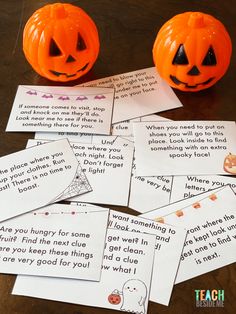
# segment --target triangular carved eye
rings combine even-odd
[[[62,55],[61,51],[54,40],[52,39],[51,38],[49,50],[49,55],[55,57],[53,56],[58,56]]]
[[[209,66],[213,66],[217,64],[216,57],[212,46],[209,47],[211,48],[209,48],[205,57],[202,63],[202,65]]]
[[[184,46],[185,45],[181,44],[178,49],[172,62],[173,65],[187,65],[189,63],[188,60],[184,47]]]
[[[77,47],[76,47],[78,51],[81,51],[86,49],[87,48],[85,43],[83,39],[80,34],[78,34],[77,45]]]

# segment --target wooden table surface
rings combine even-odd
[[[235,45],[236,34],[235,19],[236,15],[235,0],[206,0],[202,1],[188,0],[85,0],[69,2],[82,8],[94,19],[99,31],[101,47],[99,57],[93,69],[81,80],[67,83],[68,87],[85,81],[153,66],[152,55],[152,46],[157,32],[163,23],[176,14],[186,11],[201,11],[213,15],[224,23]],[[39,85],[58,85],[37,75],[26,61],[22,51],[22,34],[25,23],[35,10],[54,1],[13,0],[5,1],[1,0],[0,21],[0,60],[1,64],[0,77],[0,157],[24,148],[28,139],[33,137],[34,133],[5,133],[5,129],[18,84]],[[177,314],[208,313],[236,313],[236,268],[235,264],[211,272],[180,284],[174,287],[169,307],[149,302],[148,314],[173,313]],[[161,113],[161,116],[175,120],[236,120],[236,94],[235,77],[236,55],[234,50],[228,72],[216,85],[209,89],[198,93],[187,93],[175,91],[183,104],[183,108]],[[114,314],[119,312],[113,310],[89,307],[25,297],[10,295],[15,281],[15,276],[0,274],[0,314]],[[225,295],[224,308],[196,308],[194,289],[225,289]],[[129,208],[110,206],[112,208],[134,214],[138,214]]]

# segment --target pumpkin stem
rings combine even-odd
[[[192,28],[200,28],[205,26],[204,19],[204,15],[202,13],[198,12],[193,12],[190,16],[188,22],[188,26]]]
[[[65,18],[67,15],[67,13],[63,5],[64,4],[58,3],[54,4],[51,8],[51,17],[57,19]]]

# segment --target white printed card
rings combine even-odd
[[[135,71],[112,76],[96,80],[83,84],[83,86],[111,87],[115,87],[115,93],[114,110],[112,124],[155,113],[180,107],[182,107],[181,103],[170,87],[165,81],[161,79],[157,72],[155,67],[148,68]]]
[[[152,281],[151,285],[150,300],[168,306],[171,295],[182,251],[186,236],[186,230],[169,225],[156,222],[139,217],[130,215],[112,210],[110,210],[109,223],[109,228],[114,228],[118,230],[123,230],[141,233],[155,234],[156,238],[155,255],[154,260]]]
[[[142,215],[143,217],[178,226],[188,229],[187,237],[182,255],[181,260],[176,279],[176,284],[192,278],[230,264],[236,262],[236,196],[230,187],[228,186],[222,188],[201,194],[193,197],[150,212]]]
[[[86,212],[82,209],[78,210],[78,206],[57,204],[54,204],[0,223],[0,273],[7,273],[33,275],[52,277],[72,278],[79,279],[96,281],[100,280],[104,249],[108,216],[110,210],[101,208],[92,210]]]
[[[118,123],[112,125],[111,134],[111,135],[118,136],[129,137],[133,137],[133,122],[142,121],[163,121],[170,120],[165,118],[158,115],[152,114],[154,115],[149,115],[129,120]],[[84,140],[87,141],[91,142],[91,138],[93,138],[93,134],[87,134],[76,132],[53,132],[55,133],[49,132],[36,132],[34,138],[37,139],[56,139],[65,138],[65,137],[72,141],[78,141],[80,142]],[[100,136],[94,136],[94,138],[95,138]]]
[[[236,175],[236,127],[235,122],[227,121],[172,121],[170,122],[139,122],[133,124],[135,137],[136,175],[142,176],[175,175],[196,175],[213,174],[211,175],[221,174]]]
[[[133,123],[135,122],[154,121],[169,121],[169,119],[165,118],[155,114],[150,115],[144,116],[141,117],[117,123],[112,125],[112,135],[115,135],[127,137],[133,137]]]
[[[80,132],[96,134],[110,134],[114,97],[114,89],[110,88],[95,88],[73,87],[33,86],[20,85],[18,88],[6,130],[7,131],[36,132],[34,131],[53,132]]]
[[[53,278],[49,278],[25,276],[18,276],[13,290],[13,294],[24,295],[53,300],[105,308],[127,312],[146,314],[147,312],[153,263],[155,242],[155,236],[147,234],[108,229],[107,234],[101,278],[100,282]]]
[[[236,194],[236,178],[234,177],[216,175],[214,176],[194,176],[188,175],[190,176],[173,176],[173,182],[171,192],[171,196],[170,203],[172,203],[204,192],[221,187],[222,186],[229,185],[233,190]]]
[[[155,255],[154,260],[152,280],[151,287],[150,300],[167,306],[169,303],[176,275],[186,236],[186,230],[183,228],[176,227],[169,225],[156,222],[127,214],[112,210],[110,211],[108,228],[113,228],[118,230],[122,230],[152,234],[156,235]],[[82,211],[85,207],[85,210],[95,209],[90,204],[86,204],[71,202],[71,204],[76,204]]]
[[[103,145],[79,143],[72,142],[71,145],[75,155],[81,163],[81,166],[91,185],[93,190],[86,197],[85,193],[82,197],[74,197],[69,200],[73,201],[86,202],[101,204],[108,204],[126,206],[128,202],[133,154],[133,147],[118,145]],[[29,140],[29,145],[39,144],[43,142],[34,140]],[[120,140],[120,144],[125,141]]]
[[[0,158],[0,221],[16,216],[21,214],[64,199],[91,191],[91,187],[82,169],[69,144],[67,139],[61,140],[34,147],[17,152]]]
[[[131,172],[133,156],[133,148],[128,146],[118,146],[114,145],[110,146],[91,144],[85,144],[71,143],[71,146],[79,161],[81,159],[81,165],[93,188],[92,192],[86,195],[71,198],[73,201],[77,200],[81,202],[87,202],[101,204],[108,204],[126,206],[128,203],[129,192],[131,176]]]
[[[131,208],[139,212],[144,213],[152,209],[157,206],[160,207],[169,204],[171,195],[172,184],[173,176],[159,176],[149,177],[135,176],[136,168],[135,158],[133,161],[132,176],[130,188],[129,204],[127,205]]]
[[[125,137],[109,135],[110,136],[102,135],[97,135],[78,133],[63,132],[55,133],[51,133],[37,132],[35,135],[35,139],[37,139],[40,141],[38,142],[46,140],[46,141],[51,140],[56,140],[66,138],[71,142],[82,143],[92,144],[107,145],[112,145],[129,146],[133,147],[134,146],[133,142],[133,138],[129,137]]]

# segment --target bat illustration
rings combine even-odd
[[[49,95],[45,94],[41,97],[44,98],[53,98],[53,97],[50,93]]]
[[[37,95],[37,92],[36,91],[32,91],[30,90],[26,92],[26,94],[33,95]]]
[[[82,101],[88,99],[86,96],[82,95],[79,96],[75,99],[78,100]]]
[[[93,98],[96,99],[100,99],[98,100],[103,99],[107,98],[103,95],[97,95]]]
[[[61,96],[57,99],[64,101],[65,100],[69,100],[71,99],[67,96]]]

